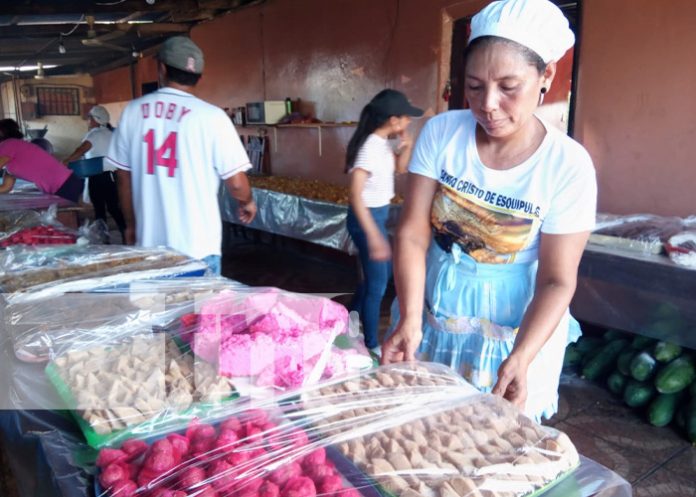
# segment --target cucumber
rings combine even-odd
[[[631,376],[638,381],[645,381],[653,375],[657,366],[657,362],[647,351],[643,351],[635,356],[631,361],[630,368]]]
[[[632,360],[640,352],[630,347],[620,353],[617,359],[617,368],[620,373],[626,376],[631,376],[630,364]]]
[[[696,410],[691,410],[687,412],[686,425],[686,431],[687,437],[692,444],[692,445],[696,446]]]
[[[616,339],[608,343],[597,352],[592,354],[590,360],[584,364],[582,372],[582,377],[591,380],[596,380],[609,372],[614,365],[617,358],[620,353],[630,343],[625,339]]]
[[[663,341],[659,341],[654,347],[653,352],[654,358],[658,361],[667,363],[675,359],[680,356],[682,351],[682,347],[678,345],[668,342]]]
[[[601,338],[582,335],[575,344],[575,348],[580,354],[584,356],[589,353],[595,350],[601,346],[605,343]]]
[[[624,393],[623,397],[626,404],[631,407],[641,407],[648,404],[655,394],[655,388],[648,382],[641,382],[633,379],[629,379],[624,390]]]
[[[688,405],[685,404],[678,408],[674,418],[675,423],[677,427],[681,430],[686,431],[686,422],[688,411]]]
[[[682,356],[669,362],[657,375],[655,381],[655,385],[659,393],[676,393],[688,387],[696,378],[696,370],[692,359],[686,356]]]
[[[639,350],[643,350],[651,346],[655,343],[655,339],[640,335],[634,337],[632,343],[632,347]]]
[[[575,345],[575,344],[570,343],[566,349],[563,362],[563,368],[573,368],[580,365],[582,360],[582,356]]]
[[[626,384],[629,378],[620,372],[616,371],[607,378],[607,384],[610,391],[614,394],[620,396],[622,395]]]
[[[622,338],[626,338],[626,333],[613,329],[609,329],[603,334],[603,339],[608,342],[617,339]]]
[[[652,401],[648,409],[648,419],[652,425],[660,427],[665,426],[671,422],[674,416],[680,400],[682,397],[682,392],[671,394],[658,394]]]

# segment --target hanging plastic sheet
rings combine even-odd
[[[330,203],[263,189],[253,188],[254,196],[258,208],[256,217],[248,226],[252,228],[288,237],[307,241],[353,254],[356,250],[346,230],[347,205]],[[221,190],[220,201],[222,219],[230,223],[241,224],[236,214],[237,204],[225,190]],[[400,210],[400,206],[392,205],[387,226],[391,232],[395,228]]]

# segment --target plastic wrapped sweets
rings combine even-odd
[[[224,289],[242,289],[248,287],[232,280],[217,277],[181,278],[138,280],[117,288],[99,289],[82,293],[69,293],[56,297],[52,296],[8,305],[3,308],[4,327],[17,359],[28,362],[45,362],[69,349],[85,346],[104,344],[111,339],[119,340],[132,334],[140,334],[145,330],[165,327],[185,314],[194,312],[199,303]]]
[[[6,302],[26,301],[65,293],[126,284],[135,279],[185,275],[195,276],[204,274],[207,270],[206,264],[165,248],[139,248],[127,246],[82,246],[70,245],[64,246],[30,247],[20,246],[10,247],[0,253],[0,289],[4,292],[3,296]]]
[[[29,210],[13,212],[0,213],[0,249],[15,245],[53,245],[101,243],[106,239],[108,228],[102,220],[87,222],[77,230],[72,229],[65,226],[57,220],[57,206],[53,205],[45,211],[37,211]]]
[[[648,214],[637,214],[621,216],[606,214],[598,214],[596,228],[590,237],[590,243],[644,253],[659,254],[663,252],[663,243],[675,234],[685,229],[684,220],[678,217],[665,217]]]
[[[337,496],[392,497],[512,497],[532,495],[568,474],[579,464],[579,455],[565,434],[536,424],[507,402],[489,394],[480,394],[448,368],[431,363],[387,365],[371,371],[345,376],[342,380],[305,387],[302,392],[252,404],[229,405],[227,411],[149,435],[146,439],[133,438],[100,451],[97,458],[99,495],[291,497]]]
[[[89,443],[96,448],[135,435],[146,434],[167,423],[206,415],[241,397],[263,398],[306,386],[342,373],[371,367],[373,363],[367,351],[357,338],[348,335],[348,314],[344,307],[323,297],[285,292],[274,288],[254,288],[220,278],[134,282],[130,292],[79,294],[9,305],[9,337],[4,342],[12,341],[9,360],[3,360],[3,369],[13,368],[4,374],[11,379],[11,408],[68,409],[73,411]],[[51,316],[51,309],[65,309],[64,319],[58,327],[50,327],[43,318]],[[229,343],[234,343],[233,351],[227,349]]]

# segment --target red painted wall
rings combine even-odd
[[[95,102],[99,103],[108,103],[126,101],[132,98],[130,79],[130,68],[127,66],[116,69],[96,74],[93,77]]]
[[[127,101],[133,99],[131,83],[131,70],[129,66],[126,66],[93,75],[95,100],[100,103],[109,103]],[[149,56],[138,60],[135,65],[135,84],[136,92],[135,97],[141,96],[141,84],[143,83],[157,80],[157,63],[153,56]]]
[[[696,95],[694,89],[696,78],[696,3],[692,0],[584,0],[582,42],[576,122],[576,137],[586,145],[598,169],[600,210],[617,213],[648,212],[666,215],[683,215],[696,214]]]
[[[194,27],[192,37],[204,50],[207,69],[196,93],[220,107],[235,107],[253,100],[299,98],[322,120],[357,120],[362,105],[385,85],[405,91],[414,103],[434,113],[446,108],[440,97],[449,71],[449,34],[452,20],[470,15],[486,4],[486,0],[271,0]],[[692,0],[584,0],[583,21],[575,127],[576,137],[587,146],[597,165],[600,190],[600,209],[620,213],[643,211],[682,215],[695,212],[692,190],[696,180],[692,157],[696,156],[696,101],[691,84],[696,78],[696,66],[688,47],[696,47],[696,3]],[[318,154],[317,129],[277,129],[277,147],[271,151],[273,173],[316,178],[344,184],[343,153],[353,128],[324,128],[321,158]],[[127,69],[95,76],[95,90],[98,100],[131,98]],[[555,85],[550,100],[566,95],[565,89]],[[256,133],[253,128],[241,133]]]

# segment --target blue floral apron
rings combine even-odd
[[[417,353],[418,360],[438,362],[450,366],[481,391],[490,392],[497,380],[497,372],[501,362],[511,353],[517,331],[525,311],[533,296],[537,267],[537,262],[505,264],[480,263],[462,251],[458,244],[452,245],[450,253],[444,250],[433,240],[427,258],[426,286],[423,322],[424,337]],[[538,421],[543,417],[550,418],[558,409],[558,384],[566,345],[581,336],[578,323],[566,312],[554,333],[531,364],[528,371],[528,397],[524,412]],[[392,325],[398,322],[398,302],[392,306]]]

